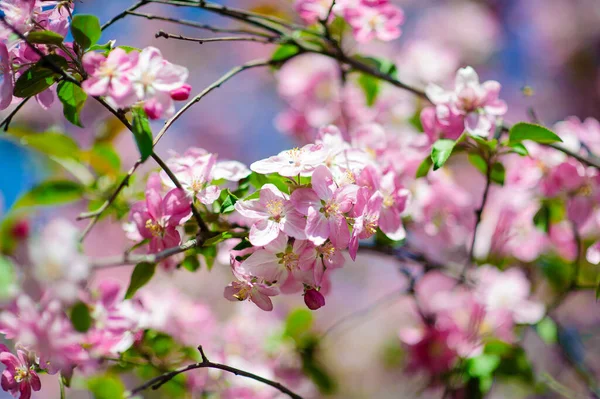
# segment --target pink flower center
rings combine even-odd
[[[233,297],[240,301],[243,301],[247,299],[250,293],[251,289],[251,287],[247,285],[245,285],[241,287],[237,293],[233,295]]]
[[[329,261],[334,254],[335,254],[336,250],[332,243],[327,243],[322,246],[317,248],[317,252],[325,258],[326,257]]]
[[[328,202],[324,206],[320,211],[324,214],[326,218],[331,218],[329,217],[334,216],[339,214],[339,205],[336,203],[332,201]]]
[[[289,158],[288,163],[291,165],[300,166],[301,164],[300,160],[302,152],[299,148],[295,148],[288,151],[287,150],[287,154]]]
[[[385,208],[391,208],[395,203],[395,201],[392,195],[386,195],[383,200],[383,204]]]
[[[193,190],[191,191],[197,192],[201,191],[204,187],[204,182],[202,178],[195,176],[192,179],[190,187]]]
[[[30,374],[30,372],[28,368],[24,367],[20,367],[15,369],[15,371],[14,380],[18,383],[29,380]]]
[[[290,271],[294,270],[298,265],[299,259],[299,255],[293,252],[285,252],[287,253],[279,254],[281,259],[280,259],[279,263],[282,264]]]

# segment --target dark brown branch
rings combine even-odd
[[[200,352],[202,360],[201,362],[182,367],[178,369],[165,373],[148,381],[142,385],[131,390],[130,398],[145,390],[150,389],[157,390],[163,385],[171,380],[178,375],[195,369],[210,368],[222,370],[236,375],[246,377],[270,386],[289,396],[294,399],[303,399],[301,396],[295,393],[280,383],[273,381],[249,372],[236,368],[222,364],[211,362],[204,353],[202,346],[197,347]]]
[[[272,37],[269,34],[261,32],[248,29],[233,29],[219,28],[206,24],[201,24],[191,21],[167,17],[148,14],[130,11],[126,11],[127,15],[135,16],[143,18],[150,20],[158,20],[195,28],[208,31],[215,33],[224,33],[243,34],[247,34],[256,36],[261,37]]]
[[[144,5],[149,3],[149,1],[147,0],[140,0],[135,4],[131,7],[118,14],[103,25],[102,24],[101,30],[103,31],[113,24]]]
[[[11,122],[13,118],[21,109],[31,98],[32,97],[27,97],[22,100],[5,118],[1,123],[0,121],[0,127],[4,126],[4,131],[7,131]]]
[[[245,36],[215,37],[217,38],[199,38],[189,37],[178,34],[173,34],[165,32],[161,30],[155,34],[155,38],[174,39],[184,41],[195,42],[201,44],[215,42],[254,42],[266,44],[272,44],[277,43],[279,39],[276,37],[267,37]]]

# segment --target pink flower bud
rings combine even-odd
[[[17,240],[24,240],[28,238],[30,232],[30,228],[29,221],[26,219],[21,219],[14,224],[11,229],[12,237],[16,239]]]
[[[163,108],[162,104],[154,99],[149,99],[144,105],[144,110],[146,113],[149,119],[154,120],[160,119],[163,113]]]
[[[171,91],[170,94],[171,98],[176,101],[184,101],[188,99],[190,95],[191,90],[191,86],[188,84],[184,84],[179,88]]]
[[[305,292],[304,299],[306,306],[311,310],[316,310],[320,308],[325,305],[325,299],[323,295],[318,291],[314,289],[310,289]]]

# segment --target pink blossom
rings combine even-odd
[[[504,115],[507,110],[507,104],[498,98],[501,86],[498,82],[494,81],[479,82],[479,77],[472,67],[460,68],[456,76],[454,90],[448,91],[434,84],[430,84],[426,90],[427,96],[436,107],[436,119],[441,126],[447,125],[453,127],[458,115],[463,120],[464,129],[473,135],[487,137],[495,126],[497,117]],[[453,128],[451,134],[455,134]],[[426,122],[430,120],[425,117]]]
[[[231,257],[232,271],[237,280],[229,284],[224,290],[224,297],[231,301],[242,301],[249,300],[263,310],[268,311],[273,310],[273,305],[270,297],[278,295],[280,290],[277,287],[268,285],[261,279],[253,275],[247,270],[241,264],[236,258],[237,255],[245,255],[253,249],[240,251],[231,251]]]
[[[216,155],[208,153],[203,150],[199,149],[198,153],[187,152],[183,157],[176,157],[168,160],[167,163],[181,184],[186,193],[192,198],[196,198],[202,203],[206,205],[210,205],[219,198],[221,191],[218,186],[212,185],[213,176],[216,160]],[[164,170],[160,174],[163,184],[169,187],[176,187]]]
[[[110,52],[108,57],[96,52],[89,52],[85,54],[82,61],[85,69],[89,76],[82,84],[82,88],[90,95],[95,96],[109,96],[116,106],[123,107],[128,106],[135,102],[135,97],[132,97],[133,92],[133,88],[130,76],[133,69],[137,67],[139,53],[135,51],[128,54],[124,49],[116,48]]]
[[[3,14],[9,24],[14,27],[23,34],[33,28],[32,19],[32,15],[34,8],[36,5],[36,0],[3,0],[0,4],[0,10]],[[0,40],[6,40],[11,33],[10,29],[9,29],[2,24],[0,28]]]
[[[40,368],[47,369],[52,375],[62,370],[67,371],[73,367],[88,361],[88,357],[80,345],[81,337],[74,331],[71,323],[66,317],[59,302],[55,300],[47,301],[37,304],[30,297],[22,295],[6,310],[0,316],[0,332],[4,334],[6,338],[14,341],[19,345],[34,353],[39,359]]]
[[[268,244],[278,237],[279,233],[283,232],[289,236],[299,239],[306,239],[305,231],[306,221],[304,217],[294,209],[294,206],[287,195],[283,193],[275,186],[271,184],[265,184],[261,189],[260,194],[260,198],[255,200],[240,201],[235,204],[235,209],[243,216],[251,220],[252,224],[249,235],[249,239],[252,244],[256,246],[263,246]]]
[[[399,334],[401,341],[408,347],[409,361],[407,368],[408,372],[415,372],[419,370],[424,370],[433,375],[439,375],[450,370],[458,356],[456,352],[450,345],[450,341],[453,331],[449,330],[444,330],[428,326],[422,331],[417,331],[411,328],[403,328]]]
[[[485,304],[487,311],[500,310],[505,310],[511,313],[516,323],[535,324],[543,318],[545,312],[545,308],[543,304],[529,299],[531,286],[529,281],[521,269],[517,268],[511,268],[503,272],[492,266],[481,266],[474,271],[473,275],[476,282],[475,295]]]
[[[169,117],[174,113],[175,107],[170,93],[176,90],[180,90],[186,83],[188,75],[188,71],[185,67],[173,64],[163,58],[162,54],[157,48],[151,47],[147,47],[139,54],[137,66],[129,72],[129,77],[133,85],[133,88],[138,100],[146,101],[145,110],[150,111],[154,119],[163,116]]]
[[[363,187],[357,191],[356,202],[352,211],[352,215],[354,219],[352,234],[349,243],[349,254],[354,261],[358,250],[359,239],[367,239],[376,233],[382,205],[384,199],[382,194],[378,190],[371,195],[369,188]]]
[[[383,3],[385,4],[370,6],[362,4],[356,7],[346,9],[344,13],[349,24],[351,25],[355,39],[360,43],[365,43],[370,41],[375,38],[384,41],[389,41],[398,38],[401,34],[400,26],[404,23],[404,14],[402,10],[395,5]]]
[[[320,166],[315,169],[312,178],[312,189],[304,188],[295,190],[291,196],[292,202],[300,213],[307,216],[306,234],[308,239],[316,245],[322,245],[329,238],[336,248],[347,248],[350,235],[345,214],[350,211],[356,199],[358,186],[352,184],[340,187],[334,182],[332,172],[325,166]]]
[[[558,195],[561,192],[570,192],[578,189],[584,184],[585,174],[583,167],[575,162],[566,161],[552,168],[546,175],[542,181],[542,191],[546,196],[551,197]]]
[[[189,218],[191,214],[190,202],[183,190],[176,188],[168,192],[163,198],[156,189],[148,189],[145,194],[146,199],[133,205],[131,211],[130,220],[134,222],[139,232],[143,238],[150,240],[149,249],[151,254],[172,247],[179,245],[181,241],[180,235],[176,228],[180,224]]]
[[[0,42],[0,110],[6,109],[11,104],[13,97],[13,77],[12,70],[11,61],[7,47],[5,43]]]
[[[332,3],[332,0],[295,0],[294,7],[296,11],[305,23],[310,24],[316,23],[326,19]]]
[[[293,245],[288,245],[288,239],[285,234],[280,233],[277,238],[261,249],[257,250],[241,263],[241,268],[249,274],[263,279],[270,284],[278,283],[283,284],[287,279],[290,273],[297,279],[302,280],[304,276],[301,272],[300,262],[300,256],[307,244],[304,240],[295,240]]]
[[[326,270],[331,270],[343,267],[345,260],[341,250],[336,248],[330,241],[328,241],[321,246],[307,245],[300,255],[299,264],[303,270],[312,270],[314,281],[317,286],[321,286],[323,279]]]
[[[27,399],[31,397],[32,391],[39,391],[41,388],[41,381],[35,370],[35,366],[34,362],[30,360],[30,356],[25,351],[21,349],[16,350],[17,355],[12,354],[4,345],[0,345],[0,361],[6,367],[2,374],[1,381],[1,386],[3,390],[12,394],[14,398]]]
[[[583,122],[577,116],[572,116],[556,124],[554,128],[556,132],[563,140],[562,146],[564,146],[573,151],[578,152],[582,150],[582,143],[593,152],[591,153],[600,154],[600,122],[593,118],[586,118]]]
[[[190,95],[192,87],[188,84],[184,84],[179,88],[171,91],[170,94],[171,98],[176,101],[184,101],[188,99]]]
[[[325,161],[327,154],[322,145],[309,144],[301,148],[295,148],[291,150],[281,152],[277,155],[266,159],[254,162],[250,165],[250,169],[257,173],[263,174],[278,173],[282,176],[290,177],[294,177],[298,175],[305,176],[311,175],[314,170]]]
[[[34,277],[46,291],[47,294],[66,302],[72,302],[77,299],[79,291],[89,274],[91,269],[88,259],[79,250],[80,231],[65,219],[53,219],[44,229],[41,233],[33,238],[29,244],[29,254],[32,265],[32,273]]]

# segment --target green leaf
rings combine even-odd
[[[416,178],[421,178],[427,176],[431,167],[433,163],[431,157],[426,157],[421,163],[418,168],[416,172]]]
[[[541,339],[547,344],[551,345],[555,344],[558,340],[558,329],[556,324],[550,317],[546,317],[540,321],[536,326],[536,330]]]
[[[42,92],[52,86],[60,76],[60,75],[49,68],[36,64],[23,73],[15,82],[14,93],[15,96],[24,98],[34,96]]]
[[[536,213],[533,218],[533,222],[536,227],[543,232],[548,233],[549,231],[551,219],[551,214],[550,209],[547,204],[544,203]]]
[[[480,154],[474,153],[469,153],[468,155],[468,159],[472,165],[476,167],[483,175],[486,175],[487,171],[487,164],[486,162]]]
[[[434,171],[440,168],[444,165],[451,155],[455,147],[456,142],[452,140],[446,139],[438,139],[433,145],[431,155],[431,159],[433,163],[433,169]]]
[[[5,301],[14,297],[14,296],[18,291],[18,287],[16,283],[16,276],[15,269],[14,265],[10,259],[0,255],[0,301]]]
[[[361,62],[369,65],[378,71],[383,74],[388,75],[394,78],[397,78],[397,68],[395,64],[391,61],[387,59],[382,58],[368,57],[358,55],[358,56],[353,57]]]
[[[206,246],[198,249],[198,252],[204,257],[208,271],[211,271],[214,265],[215,260],[217,255],[217,250],[215,246]]]
[[[81,199],[84,192],[84,188],[81,184],[67,180],[57,180],[53,181],[46,181],[36,186],[17,200],[13,206],[13,209],[27,207],[56,205],[69,203]]]
[[[529,153],[526,147],[521,143],[508,143],[508,147],[509,147],[513,150],[510,152],[513,152],[522,156],[526,156],[530,154]]]
[[[95,44],[91,46],[90,45],[89,51],[101,51],[105,53],[108,53],[113,47],[115,43],[115,40],[111,40],[104,44]]]
[[[124,299],[130,299],[134,296],[137,291],[149,282],[152,278],[155,272],[156,264],[145,262],[143,262],[136,265],[133,271],[130,282]]]
[[[134,51],[141,52],[141,49],[135,47],[122,45],[123,46],[117,46],[117,47],[122,49],[128,54]]]
[[[101,28],[100,23],[97,17],[93,15],[78,14],[73,17],[71,23],[71,32],[75,40],[83,49],[87,49],[91,46],[97,43],[101,36]]]
[[[506,172],[504,167],[502,163],[498,162],[495,162],[492,166],[490,177],[491,181],[500,185],[504,185]]]
[[[230,193],[229,190],[226,190],[226,196],[222,203],[220,205],[220,213],[223,214],[230,213],[234,211],[235,209],[235,203],[237,202],[237,198]]]
[[[226,231],[228,232],[222,232],[210,238],[204,242],[203,247],[208,247],[213,246],[221,242],[233,237],[233,233]]]
[[[82,154],[83,159],[92,166],[97,173],[101,175],[109,174],[110,175],[115,175],[119,173],[121,166],[121,161],[118,154],[110,144],[101,142],[96,144],[89,150]]]
[[[62,133],[50,132],[37,133],[29,130],[15,129],[9,129],[8,134],[18,140],[21,145],[31,148],[51,157],[78,159],[80,154],[80,150],[77,143],[70,137]]]
[[[491,375],[496,369],[500,363],[500,357],[496,355],[485,353],[476,357],[468,359],[466,367],[467,371],[470,376],[477,377],[485,377]]]
[[[63,113],[66,119],[73,124],[80,127],[83,127],[80,118],[80,113],[87,99],[87,94],[77,85],[71,82],[61,81],[57,87],[57,94],[59,99],[63,105]]]
[[[286,320],[285,326],[284,335],[291,337],[295,340],[299,340],[303,335],[310,331],[313,323],[313,317],[312,312],[306,309],[298,309],[291,312],[288,316]]]
[[[189,255],[185,257],[183,261],[181,263],[181,267],[182,267],[189,271],[193,272],[197,271],[200,267],[200,263],[196,254],[192,254],[194,255]]]
[[[81,302],[77,302],[71,309],[70,317],[72,324],[76,331],[81,332],[87,332],[90,328],[92,324],[92,320],[89,307],[85,303]]]
[[[276,62],[285,60],[299,53],[299,47],[293,44],[283,44],[277,48],[271,57],[271,60]]]
[[[519,143],[525,140],[529,140],[543,144],[547,144],[557,142],[562,142],[561,138],[549,129],[539,125],[521,122],[514,125],[509,132],[509,144]]]
[[[132,108],[133,122],[132,124],[134,137],[140,153],[142,162],[144,161],[153,153],[153,137],[148,118],[145,112],[142,108]]]
[[[43,31],[36,31],[30,32],[27,36],[27,41],[34,44],[55,45],[60,45],[63,43],[64,37],[52,31],[45,30]]]
[[[375,103],[381,88],[381,80],[369,74],[361,73],[358,79],[358,83],[362,89],[365,95],[366,103],[368,107],[372,107]]]
[[[94,399],[124,399],[126,387],[116,376],[106,375],[104,376],[96,376],[91,378],[87,383],[88,388],[94,396]]]

